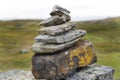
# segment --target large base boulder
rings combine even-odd
[[[51,54],[47,53],[48,54],[43,54],[37,53],[33,56],[32,61],[32,72],[35,78],[38,79],[51,79],[49,80],[57,79],[66,78],[71,75],[72,75],[75,69],[79,67],[82,67],[95,63],[97,59],[95,54],[94,51],[92,43],[87,41],[81,40],[79,41],[78,41],[75,45],[70,48],[63,50],[63,51]],[[72,74],[69,74],[70,73]]]

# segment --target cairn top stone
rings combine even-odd
[[[50,13],[51,17],[45,20],[44,20],[37,25],[42,26],[46,26],[47,27],[52,26],[59,25],[71,20],[70,14],[69,16],[70,11],[68,11],[68,10],[57,5],[56,4],[53,8],[53,11]]]
[[[63,14],[67,15],[71,12],[66,9],[61,7],[62,6],[56,5],[53,7],[53,11],[49,14],[52,16],[57,15],[62,16]]]

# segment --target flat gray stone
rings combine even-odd
[[[76,43],[76,42],[80,40],[80,38],[76,39],[70,42],[63,44],[48,44],[41,42],[33,44],[32,49],[33,52],[38,53],[44,54],[45,53],[55,53],[55,52],[63,50],[70,47]]]
[[[114,70],[113,68],[106,66],[95,65],[91,65],[86,67],[85,67],[81,69],[78,73],[75,74],[71,77],[70,77],[65,80],[113,80]]]
[[[47,27],[39,29],[39,33],[43,35],[56,35],[67,31],[71,29],[75,28],[75,24],[68,22],[60,25]]]
[[[86,35],[86,31],[84,30],[71,30],[71,31],[64,33],[63,33],[59,35],[54,36],[46,35],[40,35],[35,38],[36,42],[40,42],[51,43],[64,43],[69,42],[78,38],[80,38]]]
[[[53,10],[50,14],[51,16],[60,15],[58,16],[63,16],[63,14],[65,18],[66,16],[66,21],[70,21],[71,19],[71,17],[69,15],[70,11],[68,11],[68,10],[57,5],[56,4],[53,8]]]
[[[57,15],[53,16],[45,20],[44,20],[38,24],[41,26],[45,26],[45,27],[58,25],[62,24],[66,22],[66,17],[65,16],[61,16],[61,17]]]

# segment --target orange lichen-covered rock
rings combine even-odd
[[[39,54],[37,53],[33,56],[32,61],[32,72],[35,78],[38,79],[48,79],[52,80],[58,78],[66,78],[71,75],[71,71],[72,71],[79,67],[82,67],[95,63],[97,59],[95,54],[94,51],[92,43],[87,41],[81,40],[79,40],[75,45],[70,48],[68,48],[60,52],[57,52],[53,54],[48,54],[50,53],[43,55],[45,54]]]
[[[93,61],[95,56],[93,48],[91,43],[89,42],[85,42],[84,45],[77,47],[70,51],[70,67],[72,68],[76,66],[79,67],[77,66],[82,67],[88,65],[94,62],[91,61]]]

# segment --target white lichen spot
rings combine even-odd
[[[70,53],[67,51],[66,50],[65,55],[68,55]]]

